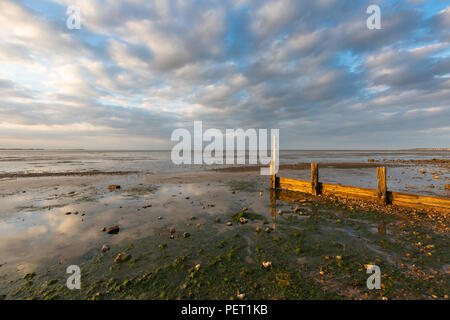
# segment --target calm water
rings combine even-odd
[[[100,170],[98,171],[136,171],[157,173],[192,170],[203,170],[225,166],[215,165],[176,165],[171,162],[170,151],[75,151],[47,150],[43,151],[35,150],[0,150],[0,174],[11,173],[70,172]],[[437,158],[450,159],[450,152],[402,151],[280,151],[280,163],[319,162],[367,162],[368,158],[385,159],[389,160],[396,159],[426,159]]]
[[[236,188],[226,181],[210,183],[161,184],[155,186],[155,190],[149,190],[150,185],[146,180],[147,174],[118,176],[95,177],[85,181],[73,182],[65,177],[49,178],[44,181],[39,178],[10,178],[0,179],[0,289],[0,293],[7,291],[10,279],[21,279],[24,274],[45,266],[63,266],[88,260],[97,254],[104,243],[114,248],[150,235],[157,235],[175,225],[183,224],[191,215],[202,216],[194,224],[210,224],[217,215],[227,215],[245,206],[254,212],[264,216],[270,221],[270,197],[266,191],[260,196],[259,189],[268,190],[268,177],[257,176],[247,181],[245,172],[241,179],[254,185],[254,189],[230,192]],[[0,152],[0,174],[53,172],[104,171],[138,171],[142,173],[165,173],[199,171],[212,168],[206,165],[192,166],[178,166],[172,163],[168,151],[4,151]],[[381,159],[424,159],[439,158],[450,159],[450,152],[364,151],[281,151],[281,163],[318,162],[366,162],[370,158]],[[428,174],[420,174],[420,166],[406,166],[388,169],[388,188],[392,190],[443,196],[450,196],[444,186],[450,178],[449,172],[442,172],[438,181],[434,180],[432,172],[437,169],[425,167]],[[376,170],[372,168],[351,168],[347,169],[321,168],[320,181],[376,188]],[[309,179],[309,170],[289,170],[281,174],[290,177]],[[101,232],[100,228],[115,225],[120,225],[120,235],[111,236]],[[122,188],[114,193],[107,190],[110,183],[120,184]],[[17,183],[22,186],[14,192],[5,190]]]

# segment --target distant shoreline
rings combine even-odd
[[[400,152],[411,151],[426,151],[430,152],[434,151],[441,152],[450,152],[450,148],[411,148],[409,149],[281,149],[278,151],[293,151],[324,152],[328,151],[339,152],[392,152],[398,151]],[[57,149],[35,148],[0,148],[0,151],[76,151],[99,152],[170,152],[172,149],[63,149],[65,148]],[[197,151],[204,151],[202,150],[194,150]],[[243,151],[241,150],[235,150],[238,151]]]

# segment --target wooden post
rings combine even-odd
[[[277,185],[276,184],[276,176],[275,172],[276,164],[276,137],[274,134],[273,139],[272,160],[270,164],[271,178],[271,187],[272,189],[276,189]]]
[[[318,182],[319,177],[319,173],[318,164],[316,163],[311,163],[311,177],[312,193],[313,195],[317,195],[320,193],[319,188],[319,180]]]
[[[385,205],[388,203],[387,194],[386,172],[386,167],[377,167],[377,171],[378,191],[378,199],[381,204]]]

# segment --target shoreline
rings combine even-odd
[[[233,299],[237,288],[249,299],[357,299],[396,299],[400,298],[445,299],[445,284],[438,285],[432,293],[426,292],[428,276],[442,282],[450,271],[449,265],[445,263],[447,254],[439,247],[448,240],[450,216],[421,210],[410,210],[394,206],[384,207],[363,201],[300,194],[279,199],[273,207],[267,181],[258,182],[258,175],[251,178],[210,183],[200,182],[179,186],[163,184],[151,188],[141,180],[125,185],[118,191],[107,191],[103,180],[99,186],[103,190],[85,212],[78,204],[80,214],[67,216],[65,207],[51,214],[64,224],[70,221],[80,226],[73,239],[83,239],[86,233],[92,237],[93,246],[85,248],[81,241],[79,254],[65,255],[43,254],[38,267],[17,269],[8,286],[2,285],[5,271],[15,267],[13,260],[0,262],[0,295],[7,299],[32,298],[37,299],[198,299],[207,296],[217,299]],[[381,266],[385,274],[382,291],[372,292],[364,290],[365,272],[363,264],[375,263]],[[82,292],[74,292],[64,287],[65,269],[70,264],[79,264],[84,273]],[[99,228],[115,224],[121,226],[119,235],[105,235]],[[248,217],[248,222],[244,224],[234,221],[231,215],[237,211]],[[229,279],[219,286],[212,281],[219,273]],[[92,211],[104,201],[109,204],[104,213]],[[274,265],[269,271],[260,267],[263,261],[271,261]],[[120,263],[114,262],[119,254],[130,257]],[[106,252],[99,250],[106,243],[111,249]],[[167,285],[167,275],[171,275],[171,285]],[[79,222],[83,212],[85,222]],[[412,280],[414,284],[414,290],[409,289]],[[192,268],[196,265],[201,265],[197,271]]]
[[[445,278],[450,272],[445,244],[448,240],[450,221],[449,214],[389,205],[385,207],[372,202],[339,198],[332,196],[315,196],[295,193],[291,198],[288,192],[281,192],[274,204],[268,176],[260,176],[258,171],[207,171],[192,172],[108,174],[30,177],[1,181],[3,210],[0,219],[0,274],[0,299],[106,299],[200,299],[206,295],[218,299],[233,299],[237,288],[249,299],[397,299],[402,298],[445,299]],[[387,275],[383,281],[385,288],[377,292],[364,291],[365,272],[364,264],[378,263]],[[82,292],[75,293],[64,286],[67,265],[79,265],[86,274]],[[347,179],[362,179],[361,170],[379,165],[359,163],[356,167],[352,164],[344,164]],[[343,175],[331,165],[323,168],[324,177],[341,180]],[[304,169],[283,168],[281,175],[309,175],[309,166]],[[427,278],[432,276],[438,284],[434,292],[427,292]],[[222,286],[216,286],[214,280],[220,273],[230,280]],[[116,225],[121,228],[118,234],[110,235],[100,230]],[[113,262],[119,254],[130,255],[125,262]],[[244,225],[232,217],[239,213],[248,220]],[[273,269],[261,269],[261,262],[272,261]],[[108,185],[121,185],[119,190],[109,190]],[[100,249],[105,245],[111,248],[104,252]],[[409,167],[398,166],[399,171]],[[191,269],[199,264],[200,270]]]

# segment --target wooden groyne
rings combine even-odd
[[[387,190],[386,167],[377,167],[377,175],[378,189],[373,189],[356,187],[325,183],[319,182],[319,167],[317,163],[311,163],[311,181],[292,179],[279,177],[274,174],[271,175],[271,188],[293,191],[315,195],[334,195],[340,197],[373,201],[386,205],[390,204],[414,208],[427,209],[432,209],[448,213],[450,213],[450,199],[389,191]]]

